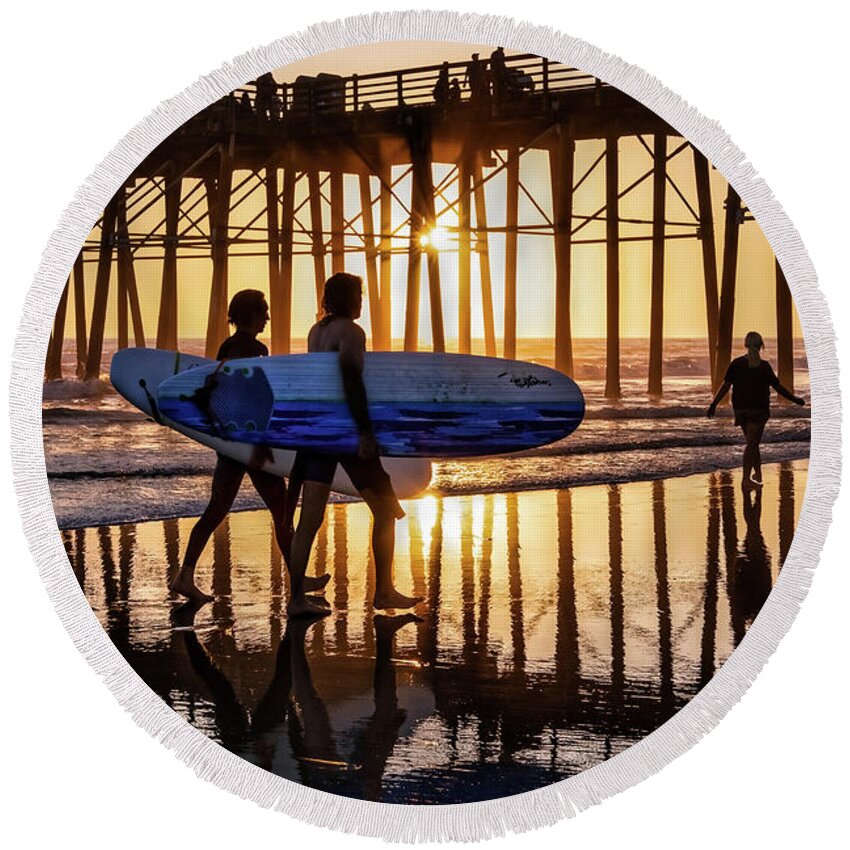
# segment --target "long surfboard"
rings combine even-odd
[[[216,361],[207,358],[165,350],[141,348],[131,348],[117,352],[111,360],[110,379],[115,389],[126,399],[141,411],[182,434],[230,458],[248,464],[254,453],[254,445],[223,438],[202,432],[173,421],[161,414],[156,401],[157,389],[162,382],[182,372],[208,369],[216,366]],[[383,460],[384,468],[391,477],[396,494],[400,499],[411,498],[428,488],[431,478],[431,462],[424,458],[397,459],[388,458]],[[285,477],[290,475],[295,454],[292,450],[273,448],[271,452],[272,458],[264,464],[263,470]],[[339,467],[331,486],[335,492],[354,496],[358,494],[346,473]]]
[[[465,457],[506,453],[537,447],[565,437],[581,424],[585,407],[582,391],[570,378],[550,368],[526,362],[457,354],[381,352],[365,354],[363,376],[372,424],[383,455],[391,457]],[[158,385],[157,402],[161,414],[174,422],[210,437],[283,449],[307,448],[328,453],[356,453],[359,435],[345,399],[337,352],[239,359],[180,372]]]

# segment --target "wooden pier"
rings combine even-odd
[[[394,256],[408,256],[403,341],[405,351],[418,348],[420,288],[425,267],[433,351],[446,350],[444,298],[438,247],[433,240],[444,219],[458,219],[449,231],[457,261],[458,351],[471,351],[473,254],[477,254],[485,354],[515,357],[517,340],[517,304],[524,298],[518,265],[518,238],[525,233],[551,237],[554,250],[554,363],[559,370],[573,374],[572,304],[574,255],[584,245],[605,244],[606,397],[621,398],[620,245],[630,242],[651,242],[650,333],[647,393],[657,397],[663,392],[665,245],[671,239],[698,239],[702,249],[708,350],[714,385],[718,385],[731,353],[740,228],[750,218],[732,187],[728,189],[721,258],[717,257],[707,158],[652,112],[623,93],[579,71],[532,55],[506,56],[500,71],[492,67],[486,86],[448,87],[451,77],[463,83],[470,70],[466,61],[343,78],[327,74],[279,85],[268,74],[201,111],[141,162],[106,208],[92,238],[82,248],[58,307],[46,361],[47,380],[63,378],[61,358],[68,319],[68,290],[73,290],[77,378],[99,377],[110,288],[116,286],[118,347],[146,344],[134,264],[154,251],[163,264],[155,346],[178,347],[178,261],[194,257],[212,258],[205,351],[212,357],[227,332],[228,263],[238,257],[267,256],[273,354],[291,350],[294,261],[298,255],[312,255],[317,307],[327,273],[344,269],[350,252],[364,255],[373,348],[391,348],[391,281]],[[790,292],[776,263],[778,361],[782,382],[793,387],[793,331]],[[540,202],[522,179],[521,158],[534,150],[547,153],[551,178],[551,201]],[[636,138],[647,151],[647,172],[624,187],[620,178],[620,140]],[[605,205],[587,214],[575,209],[575,191],[598,169],[604,171]],[[622,200],[647,180],[652,180],[652,214],[646,220],[621,217]],[[697,198],[691,203],[670,175],[669,162],[691,151]],[[485,187],[505,172],[505,226],[490,226]],[[504,286],[493,287],[490,233],[504,234]],[[594,141],[605,145],[591,168],[576,175],[576,147]],[[231,213],[255,195],[263,198],[262,212],[246,225],[236,226]],[[345,175],[358,177],[359,214],[346,216]],[[669,220],[666,201],[674,191],[691,214],[687,222]],[[93,302],[86,305],[83,269],[88,262],[96,265]],[[501,350],[497,346],[494,291],[504,292]],[[544,223],[520,221],[520,197],[530,200]],[[590,238],[585,227],[604,222],[604,238]],[[408,178],[412,188],[409,202],[398,188]],[[446,176],[435,183],[435,165],[450,168]],[[402,225],[393,222],[393,209],[404,211]],[[642,230],[623,234],[624,223]]]

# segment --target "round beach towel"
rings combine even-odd
[[[57,229],[27,304],[37,322],[17,348],[14,456],[24,524],[66,627],[127,710],[207,779],[242,796],[321,825],[399,840],[479,838],[553,822],[641,780],[694,744],[736,702],[788,626],[807,588],[836,488],[836,420],[816,415],[836,373],[829,320],[798,237],[769,191],[721,130],[641,71],[574,39],[499,19],[411,13],[353,19],[274,42],[223,67],[162,106],[126,137]]]

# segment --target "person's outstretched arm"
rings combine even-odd
[[[805,398],[796,395],[782,385],[770,366],[771,379],[770,384],[779,395],[787,399],[800,406],[805,405]]]
[[[802,396],[797,396],[782,385],[777,381],[774,388],[779,395],[791,401],[800,406],[805,405],[805,400]]]
[[[707,416],[710,418],[714,417],[717,406],[727,393],[731,387],[730,383],[724,380],[724,381],[719,388],[707,411]]]
[[[358,454],[363,460],[377,456],[378,448],[374,435],[371,420],[369,415],[366,391],[362,376],[365,348],[365,334],[361,328],[352,324],[351,329],[346,331],[339,348],[339,361],[346,401],[359,432],[360,440]]]

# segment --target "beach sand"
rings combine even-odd
[[[167,585],[177,568],[193,519],[179,519],[62,531],[71,566],[105,631],[137,672],[176,712],[221,745],[271,772],[308,786],[363,799],[402,803],[441,804],[485,800],[525,791],[563,779],[609,758],[656,729],[699,691],[739,643],[767,596],[790,545],[806,486],[807,460],[766,465],[762,501],[743,496],[738,470],[641,482],[522,492],[426,497],[403,503],[408,515],[397,527],[396,573],[399,589],[426,597],[419,624],[374,617],[368,510],[360,503],[331,505],[314,551],[311,572],[332,574],[326,593],[334,612],[323,621],[286,624],[287,581],[265,511],[234,513],[220,528],[199,565],[198,580],[217,600],[194,613],[169,596]]]

